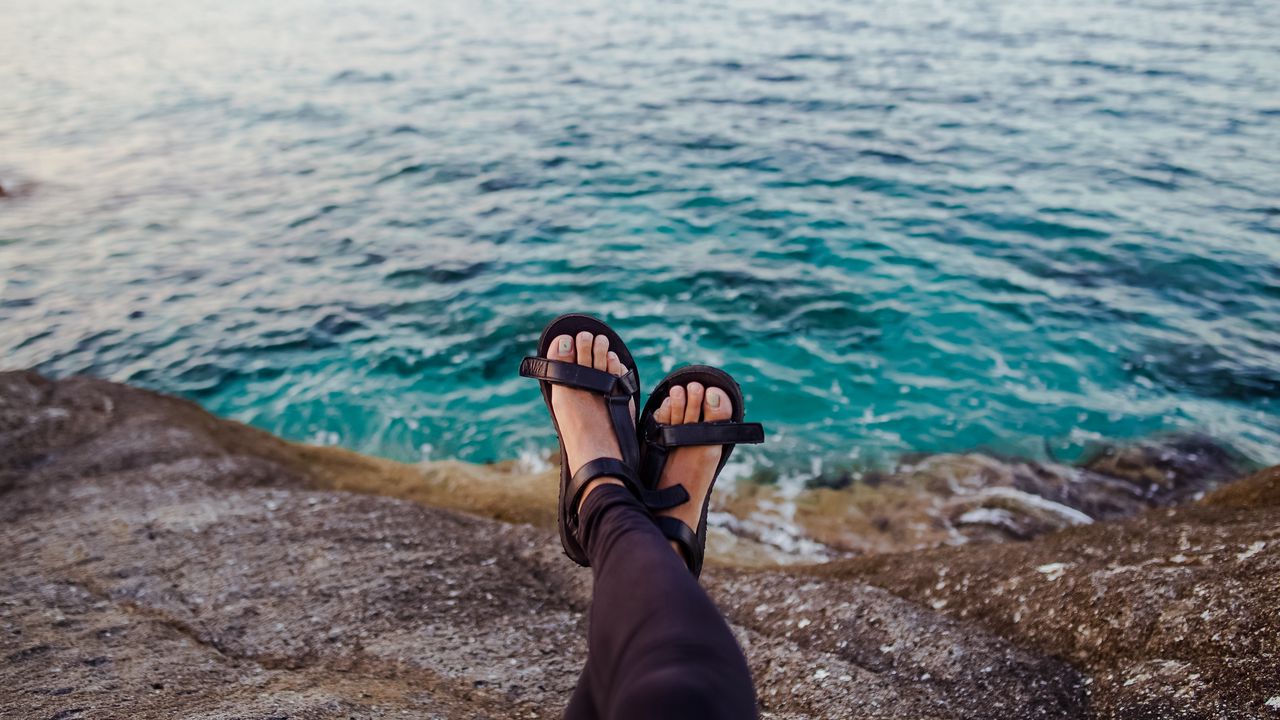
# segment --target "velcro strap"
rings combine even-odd
[[[640,463],[640,451],[639,442],[635,432],[635,417],[629,403],[631,399],[630,395],[615,394],[606,397],[606,403],[615,437],[622,452],[624,462],[631,467],[638,467]]]
[[[646,506],[652,510],[664,510],[679,506],[689,501],[690,497],[688,492],[682,484],[678,484],[663,489],[647,490],[642,491],[642,500]]]
[[[522,360],[519,373],[523,376],[605,395],[612,394],[617,387],[633,388],[637,386],[634,371],[630,371],[625,375],[620,377],[589,367],[573,363],[530,356]],[[627,390],[628,395],[635,390]]]
[[[634,488],[639,486],[633,471],[627,464],[616,458],[597,458],[584,464],[572,477],[569,485],[568,494],[571,499],[570,507],[576,508],[579,501],[579,495],[589,482],[599,477],[615,477],[625,482],[629,487]]]
[[[656,425],[650,428],[647,439],[648,442],[667,447],[736,444],[758,444],[764,442],[764,429],[760,423],[738,423],[726,421],[722,422],[698,423],[675,425]]]
[[[696,577],[700,574],[702,559],[699,555],[699,545],[697,535],[683,522],[675,518],[667,516],[655,516],[654,521],[656,525],[666,538],[675,542],[680,547],[687,566]]]

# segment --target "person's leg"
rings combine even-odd
[[[600,714],[596,708],[592,694],[594,684],[592,680],[590,656],[579,677],[578,683],[571,697],[564,714],[565,720],[598,720]]]
[[[669,542],[656,527],[648,511],[618,479],[604,477],[590,483],[584,491],[579,509],[579,532],[594,572],[593,599],[589,618],[587,663],[565,714],[570,720],[652,718],[752,718],[756,716],[754,690],[745,660],[727,624]],[[620,457],[617,440],[613,436],[602,400],[589,393],[557,385],[552,388],[552,401],[566,455],[563,459],[574,472],[591,457]],[[694,526],[718,462],[720,449],[680,448],[669,461],[660,484],[683,482],[691,495],[689,504],[666,512]],[[604,337],[583,333],[555,338],[546,357],[621,375],[626,371]],[[656,418],[667,424],[728,418],[727,396],[709,389],[705,406],[701,387],[690,383],[686,408],[684,388],[674,388]]]
[[[756,718],[755,694],[746,661],[723,617],[653,522],[646,509],[623,487],[608,486],[595,489],[584,501],[581,512],[583,532],[595,579],[588,634],[588,665],[570,708],[569,717],[590,717],[587,708],[611,720],[650,718],[734,718]]]

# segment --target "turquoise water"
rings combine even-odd
[[[108,3],[52,0],[7,6],[0,33],[0,223],[0,364],[62,376],[83,372],[185,395],[214,411],[288,436],[402,458],[502,459],[547,450],[554,441],[535,386],[514,373],[551,316],[577,309],[605,315],[630,339],[647,385],[680,362],[721,363],[746,386],[752,417],[770,425],[774,441],[756,459],[793,465],[878,463],[906,451],[992,450],[1035,457],[1075,457],[1092,443],[1177,430],[1205,431],[1264,462],[1280,462],[1280,10],[1276,2],[835,2],[558,3],[539,0],[423,4],[405,1]]]

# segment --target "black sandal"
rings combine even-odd
[[[641,487],[635,474],[641,456],[635,429],[637,424],[629,405],[632,400],[639,408],[640,384],[635,362],[621,338],[602,321],[586,315],[568,314],[555,319],[542,331],[537,357],[526,357],[521,362],[519,375],[539,380],[543,396],[558,436],[560,432],[551,401],[552,383],[603,395],[623,458],[596,458],[585,463],[571,477],[564,442],[560,440],[561,464],[559,511],[559,530],[565,554],[579,565],[590,566],[578,535],[579,523],[577,512],[579,497],[590,480],[603,476],[620,478],[637,497],[641,497]],[[575,363],[549,360],[546,356],[551,342],[561,334],[574,338],[583,331],[608,337],[611,350],[629,371],[621,377]]]
[[[666,516],[655,516],[655,523],[665,536],[679,545],[691,572],[698,578],[702,569],[707,531],[707,516],[710,498],[715,482],[737,443],[758,444],[764,442],[764,429],[760,423],[744,423],[744,402],[740,387],[729,374],[715,367],[697,365],[679,369],[671,373],[655,387],[641,415],[639,432],[644,451],[640,475],[644,490],[642,498],[652,511],[669,509],[690,501],[690,495],[681,484],[661,490],[656,489],[670,451],[681,446],[722,445],[722,454],[703,504],[696,534],[681,520]],[[691,382],[700,382],[705,388],[718,387],[728,395],[733,407],[731,420],[673,425],[660,425],[653,416],[673,385],[686,385]]]

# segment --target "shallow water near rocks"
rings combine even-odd
[[[560,312],[585,310],[607,317],[629,340],[647,386],[682,361],[721,364],[744,384],[753,418],[772,430],[768,448],[741,457],[797,469],[880,463],[903,452],[985,449],[1022,456],[1072,458],[1092,443],[1178,430],[1202,430],[1265,463],[1280,461],[1280,5],[1262,2],[955,3],[709,2],[622,7],[615,4],[334,2],[103,5],[74,0],[7,7],[0,44],[0,198],[0,363],[61,376],[83,372],[179,394],[292,439],[338,444],[399,459],[539,457],[554,441],[535,385],[514,375],[545,322]]]

